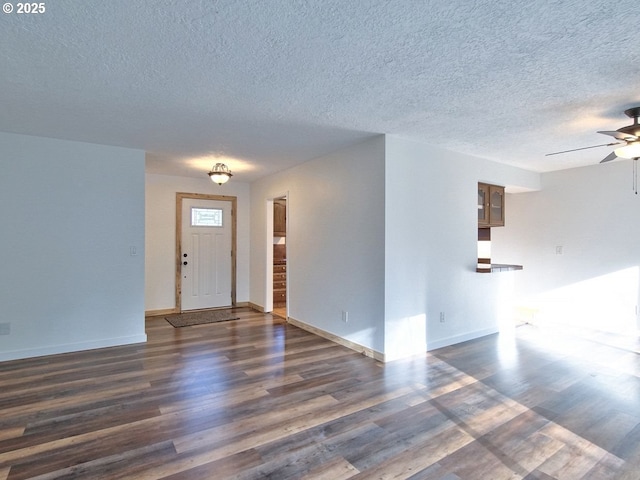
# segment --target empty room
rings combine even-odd
[[[209,479],[640,479],[640,351],[638,313],[640,290],[640,204],[637,161],[640,156],[640,92],[637,80],[636,5],[630,1],[504,2],[335,0],[97,1],[60,0],[30,3],[5,2],[0,20],[0,166],[1,276],[0,286],[0,478]]]

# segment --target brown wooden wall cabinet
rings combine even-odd
[[[477,273],[488,273],[523,269],[522,265],[500,264],[492,263],[490,256],[491,231],[491,227],[500,227],[505,225],[505,202],[504,187],[500,186],[483,183],[478,183],[478,263],[476,269]]]
[[[491,227],[504,226],[505,220],[504,187],[500,186],[482,183],[478,183],[478,226],[485,227]]]
[[[286,237],[286,199],[275,199],[273,204],[274,206],[274,236],[279,237]]]

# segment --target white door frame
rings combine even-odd
[[[194,193],[176,192],[176,234],[175,243],[176,247],[175,258],[176,269],[175,276],[175,310],[177,313],[181,312],[182,282],[182,207],[183,199],[196,199],[220,201],[226,201],[231,203],[231,215],[232,219],[231,234],[232,237],[231,242],[231,296],[232,307],[236,305],[236,254],[237,232],[237,197],[233,196],[202,194]]]

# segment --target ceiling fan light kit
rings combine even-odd
[[[618,148],[614,152],[617,157],[628,159],[638,159],[640,156],[640,141],[636,141],[630,142],[628,144]]]
[[[633,125],[622,127],[614,132],[606,131],[597,132],[611,136],[626,143],[623,146],[616,148],[613,153],[604,158],[600,163],[611,161],[617,157],[634,160],[633,165],[633,189],[636,196],[638,192],[638,174],[637,161],[640,156],[640,125],[638,121],[640,114],[640,107],[635,107],[623,111],[627,116],[634,119]]]
[[[640,156],[640,125],[638,122],[640,115],[640,107],[636,107],[625,110],[624,112],[627,116],[634,119],[634,124],[622,127],[615,131],[599,131],[598,133],[609,135],[625,143],[626,144],[615,149],[614,152],[616,157],[637,160]],[[600,163],[614,159],[609,156],[604,159]]]
[[[232,175],[231,171],[229,169],[225,164],[221,163],[216,163],[212,168],[208,175],[213,182],[221,185],[225,183],[229,180]]]

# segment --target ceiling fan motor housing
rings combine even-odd
[[[636,107],[625,110],[624,112],[627,116],[634,119],[634,123],[631,125],[623,127],[617,130],[619,132],[631,135],[638,137],[640,136],[640,125],[638,122],[640,115],[640,107]]]

